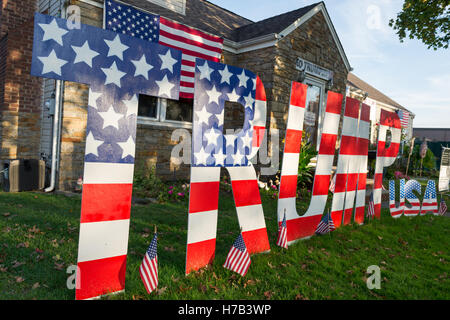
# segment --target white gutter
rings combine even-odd
[[[59,165],[60,136],[61,119],[62,111],[62,94],[64,83],[62,80],[56,80],[55,85],[55,109],[53,121],[52,147],[51,173],[50,182],[50,186],[43,190],[46,192],[51,192],[55,189],[56,181],[56,172]],[[62,19],[65,18],[66,12],[65,14],[64,3],[62,3],[60,9]]]
[[[223,49],[234,54],[238,54],[246,52],[274,46],[279,39],[280,39],[279,35],[274,33],[269,34],[265,35],[255,38],[245,40],[241,42],[236,42],[228,39],[224,39],[224,45]]]
[[[58,157],[59,153],[60,131],[61,116],[62,112],[61,113],[62,101],[61,97],[62,95],[62,80],[56,80],[55,93],[55,109],[53,121],[52,147],[51,171],[50,186],[43,191],[50,192],[54,190],[56,182],[56,172],[58,167],[59,161]]]

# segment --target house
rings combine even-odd
[[[376,131],[377,126],[376,125],[379,121],[380,117],[380,113],[382,109],[393,112],[397,112],[401,111],[405,116],[405,122],[402,121],[403,133],[403,141],[408,141],[412,138],[413,130],[413,122],[415,114],[389,97],[372,86],[358,77],[353,73],[348,73],[347,93],[348,95],[357,99],[371,106],[371,130],[370,141],[372,144],[376,143],[377,136]],[[403,126],[404,122],[405,126]]]
[[[307,101],[304,130],[310,133],[311,142],[316,144],[321,132],[327,91],[331,90],[345,95],[347,88],[347,78],[351,68],[341,43],[323,2],[314,3],[289,12],[256,22],[250,20],[204,0],[122,0],[121,3],[224,38],[221,62],[251,70],[260,77],[265,86],[267,98],[267,128],[281,130],[278,137],[281,151],[285,132],[291,82],[299,81],[308,85]],[[1,160],[16,158],[45,158],[49,167],[53,168],[51,178],[55,177],[55,188],[62,190],[73,190],[79,177],[83,176],[83,169],[88,97],[88,87],[82,84],[34,78],[29,75],[31,59],[33,13],[38,11],[56,16],[65,17],[67,5],[77,5],[81,10],[81,23],[104,27],[104,1],[98,0],[3,0],[1,20],[9,22],[1,24],[0,57],[6,57],[7,63],[0,64],[1,124]],[[136,142],[136,165],[147,167],[155,165],[157,174],[166,179],[189,178],[189,165],[171,162],[171,150],[182,140],[172,135],[177,128],[189,133],[192,127],[192,100],[182,98],[178,101],[149,97],[141,95],[139,99],[138,124]],[[237,129],[242,121],[242,109],[230,103],[225,110],[225,129]],[[272,138],[269,134],[269,145]]]

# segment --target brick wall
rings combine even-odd
[[[3,61],[0,65],[0,114],[1,118],[0,129],[0,142],[1,146],[0,159],[27,158],[39,158],[40,118],[42,85],[40,79],[30,75],[33,37],[33,15],[37,8],[37,2],[32,0],[18,0],[16,1],[3,1],[1,8],[2,23],[0,27],[0,61]]]

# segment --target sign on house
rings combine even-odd
[[[332,71],[319,66],[310,62],[299,57],[298,56],[296,63],[296,69],[300,71],[304,71],[306,73],[327,81],[329,80],[333,80],[333,73]]]

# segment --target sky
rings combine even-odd
[[[325,0],[324,2],[354,73],[356,75],[415,114],[414,127],[419,128],[429,127],[442,128],[450,128],[450,49],[441,49],[437,50],[429,49],[418,39],[406,39],[402,44],[393,30],[388,24],[389,20],[396,17],[397,13],[401,11],[403,0]],[[213,3],[238,14],[253,21],[258,21],[315,3],[320,0],[309,1],[305,0],[247,0],[243,1],[231,0],[208,0]]]

